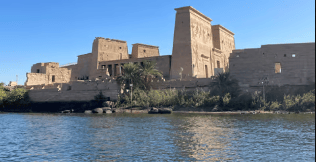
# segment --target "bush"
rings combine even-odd
[[[209,92],[204,91],[201,89],[196,89],[195,91],[175,90],[153,90],[147,91],[139,89],[135,89],[133,92],[133,106],[147,107],[172,106],[195,107],[208,107],[212,108],[218,106],[218,111],[223,111],[252,110],[256,110],[275,111],[279,110],[294,111],[307,111],[308,109],[315,110],[315,91],[311,91],[307,93],[302,96],[298,95],[294,96],[288,95],[284,95],[283,101],[267,101],[263,100],[262,96],[253,96],[249,93],[243,93],[236,97],[232,97],[229,92],[222,96],[217,95],[211,96]],[[116,103],[116,107],[123,107],[130,106],[130,94],[122,94],[119,98]]]
[[[30,102],[29,96],[28,95],[28,91],[26,89],[22,88],[17,88],[10,92],[7,97],[3,102],[5,107],[10,108],[18,109],[20,108],[24,109],[23,108],[27,107]]]
[[[8,95],[6,91],[5,90],[0,88],[0,107],[4,106],[3,105],[4,100],[6,100]]]
[[[313,90],[309,92],[304,94],[301,99],[301,101],[300,105],[303,111],[307,111],[305,110],[310,109],[311,111],[315,111],[315,90]]]
[[[277,101],[272,101],[269,107],[269,110],[275,111],[280,110],[280,109],[282,105],[283,104],[281,104]]]

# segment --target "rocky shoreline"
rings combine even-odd
[[[203,111],[203,109],[194,110],[187,108],[182,109],[184,110],[172,110],[172,108],[157,108],[153,107],[145,109],[133,108],[118,108],[104,107],[102,108],[97,108],[90,110],[85,110],[84,114],[102,114],[123,113],[129,113],[138,114],[142,113],[151,114],[169,114],[173,113],[182,114],[188,114],[192,113],[197,114],[206,114],[227,115],[248,114],[315,114],[315,112],[298,112],[278,111],[262,111],[258,110],[252,111],[218,111],[214,112],[207,111]],[[71,113],[74,111],[70,110],[65,110],[60,113]]]

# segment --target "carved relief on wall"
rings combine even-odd
[[[210,27],[207,26],[202,24],[203,23],[199,23],[196,21],[192,21],[191,26],[191,31],[193,40],[194,39],[198,39],[202,41],[204,43],[209,43],[211,40],[211,31]]]
[[[200,53],[198,52],[200,47],[198,43],[194,42],[192,44],[192,62],[195,66],[194,67],[194,72],[195,74],[193,75],[198,75],[202,70],[203,72],[203,61]]]
[[[223,39],[221,41],[221,50],[224,51],[231,52],[234,48],[234,38],[232,36],[225,34],[223,34]]]

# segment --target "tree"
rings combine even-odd
[[[154,78],[158,76],[158,77],[162,77],[162,73],[156,69],[156,62],[152,61],[145,61],[144,60],[143,65],[141,68],[141,74],[145,88],[148,90],[150,89],[151,79]]]
[[[133,84],[133,87],[136,88],[144,88],[144,85],[141,76],[141,69],[139,65],[138,64],[128,63],[123,65],[124,74],[118,77],[117,77],[116,81],[117,79],[118,84],[120,84],[124,90],[128,88],[129,88],[129,84]]]
[[[232,98],[237,97],[240,93],[240,89],[237,80],[231,77],[229,72],[224,72],[226,73],[220,73],[215,77],[214,81],[210,84],[212,91],[211,91],[213,95],[218,95],[222,97],[226,94],[228,93],[230,94]]]
[[[27,106],[30,102],[29,96],[28,95],[28,91],[26,89],[22,88],[17,88],[10,92],[11,93],[7,95],[9,96],[5,99],[6,104],[7,104],[14,107],[14,108]]]
[[[8,94],[7,90],[4,88],[4,83],[0,83],[0,107],[2,105],[4,100],[7,98]]]

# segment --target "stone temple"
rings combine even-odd
[[[133,44],[132,51],[129,55],[126,41],[99,37],[96,37],[92,46],[92,52],[78,56],[78,63],[72,65],[60,67],[58,63],[42,63],[34,64],[31,69],[31,73],[27,73],[27,86],[33,85],[59,83],[67,83],[71,81],[88,79],[93,80],[97,78],[102,79],[108,74],[113,77],[123,74],[122,64],[132,62],[141,64],[145,60],[154,60],[157,64],[157,69],[162,71],[165,79],[177,79],[182,68],[182,78],[188,77],[205,78],[209,78],[219,71],[226,71],[229,67],[229,56],[235,48],[234,33],[220,25],[211,25],[211,19],[190,6],[188,7],[177,8],[174,36],[173,50],[172,55],[166,55],[160,56],[159,47],[157,46],[138,43]]]
[[[43,89],[47,89],[47,94],[53,94],[54,88],[60,91],[71,91],[75,94],[82,91],[96,91],[90,94],[96,94],[100,90],[105,93],[110,93],[110,96],[117,96],[118,90],[114,88],[111,94],[109,84],[113,84],[113,82],[105,84],[103,88],[92,88],[97,85],[87,85],[93,83],[86,83],[83,81],[89,81],[104,80],[110,78],[114,80],[118,76],[124,73],[122,65],[130,62],[142,65],[145,60],[151,61],[155,61],[157,69],[163,73],[163,78],[168,81],[179,81],[179,77],[183,82],[176,82],[177,85],[188,87],[199,87],[198,82],[209,82],[217,73],[229,71],[233,76],[239,80],[241,86],[249,89],[260,86],[260,82],[264,78],[269,81],[269,85],[305,85],[315,82],[315,43],[280,44],[278,45],[265,45],[260,48],[254,49],[235,50],[235,44],[234,33],[221,25],[211,25],[212,19],[206,16],[191,6],[176,8],[176,15],[172,55],[160,55],[158,46],[138,43],[133,44],[131,55],[128,50],[126,41],[100,37],[96,37],[92,44],[92,52],[87,54],[79,55],[77,63],[64,66],[61,66],[55,62],[41,63],[34,64],[31,69],[31,73],[27,73],[26,87],[30,89],[41,89],[36,97],[42,97],[44,93]],[[158,88],[168,88],[162,83],[157,83]],[[165,85],[172,86],[170,82]],[[81,99],[87,99],[87,95]],[[50,99],[41,99],[47,101]]]

